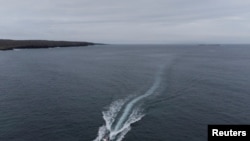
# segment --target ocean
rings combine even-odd
[[[207,141],[207,124],[250,124],[250,45],[96,45],[96,46],[42,49],[25,49],[9,51],[0,51],[0,141],[102,141],[107,138],[113,141]]]

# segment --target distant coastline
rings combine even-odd
[[[88,42],[70,41],[61,41],[43,40],[18,40],[4,39],[0,39],[0,50],[10,50],[17,49],[40,48],[45,48],[62,47],[73,47],[82,46],[97,45],[101,45],[97,43]]]

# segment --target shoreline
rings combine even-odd
[[[78,47],[82,46],[97,45],[102,45],[98,43],[87,42],[73,41],[62,41],[44,40],[16,40],[4,39],[0,39],[0,50],[5,50],[22,49],[32,49],[47,48],[64,47]]]

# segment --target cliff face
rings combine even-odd
[[[58,41],[40,40],[6,40],[0,39],[0,50],[7,50],[25,48],[44,48],[61,47],[71,47],[82,46],[95,45],[94,43],[88,42],[83,42],[65,41]]]

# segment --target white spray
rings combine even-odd
[[[97,138],[93,141],[103,141],[104,138],[109,138],[109,140],[114,141],[122,141],[122,140],[127,133],[131,128],[130,125],[138,121],[144,116],[139,108],[136,108],[135,105],[142,100],[147,97],[151,95],[160,87],[161,79],[162,79],[163,67],[162,67],[158,74],[156,76],[153,84],[144,94],[137,97],[136,97],[130,101],[124,106],[127,100],[119,100],[112,103],[108,110],[108,111],[103,112],[103,117],[105,121],[106,125],[100,127],[99,130]],[[116,119],[119,112],[124,112],[118,117],[120,118]],[[121,107],[124,107],[123,111],[119,111],[123,108]],[[112,124],[116,123],[115,124],[115,125]]]

